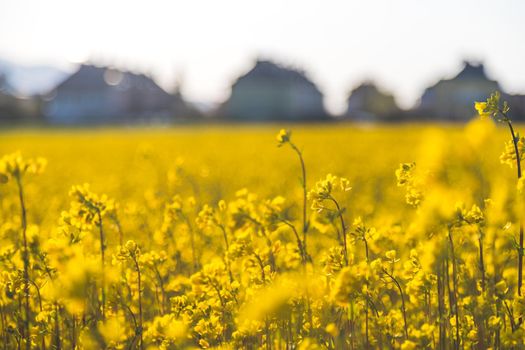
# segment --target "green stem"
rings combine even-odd
[[[266,277],[264,269],[264,264],[260,256],[256,253],[254,253],[254,255],[259,264],[261,271],[261,276],[263,284],[267,283],[266,282]]]
[[[139,265],[136,256],[132,255],[133,262],[134,262],[137,274],[138,299],[139,313],[139,319],[138,323],[137,332],[140,337],[140,349],[142,350],[144,349],[143,336],[143,320],[142,297],[142,293],[141,288],[142,290],[141,279],[141,273]]]
[[[399,291],[402,303],[402,311],[404,323],[404,328],[405,338],[408,339],[408,329],[406,313],[405,299],[403,291],[399,283],[396,278],[385,269],[383,269],[384,273],[393,281]]]
[[[301,166],[302,176],[303,201],[303,244],[304,250],[306,253],[307,238],[307,234],[309,223],[308,225],[307,210],[307,194],[306,173],[306,169],[302,153],[297,147],[297,146],[290,141],[290,145],[294,151],[295,151],[299,158]]]
[[[102,319],[105,320],[105,304],[106,300],[105,287],[105,247],[106,249],[105,242],[105,237],[103,227],[102,216],[99,208],[97,210],[98,221],[97,225],[99,229],[100,250],[101,252],[101,266],[102,274],[101,278],[102,282],[101,289],[101,305]]]
[[[159,286],[161,290],[161,295],[162,299],[161,304],[161,315],[164,315],[165,311],[165,307],[166,293],[163,280],[159,270],[158,269],[156,265],[154,265],[153,268],[154,271],[156,276],[159,283]]]
[[[227,234],[225,227],[221,224],[218,225],[222,232],[225,244],[225,249],[224,260],[226,267],[228,271],[230,282],[231,284],[234,280],[233,275],[231,268],[231,265],[229,259],[229,242]]]
[[[509,307],[506,301],[504,299],[503,301],[503,305],[504,305],[506,310],[508,314],[509,319],[511,326],[511,328],[513,332],[516,330],[516,326],[514,320],[514,316],[511,309]]]
[[[187,226],[190,234],[190,242],[192,255],[193,271],[197,270],[199,265],[196,253],[195,244],[195,240],[193,227],[190,222],[190,221],[186,215],[182,214],[181,214],[186,223]]]
[[[480,228],[479,231],[478,239],[479,249],[479,265],[481,276],[481,286],[483,291],[485,291],[485,284],[486,286],[485,278],[486,280],[485,273],[484,255],[483,244],[483,232]]]
[[[37,294],[37,298],[40,312],[44,311],[43,310],[42,299],[40,291],[40,289],[36,283],[34,281],[30,280],[28,281],[33,285],[35,289]],[[42,350],[46,350],[45,334],[43,334],[42,337]]]
[[[303,264],[306,264],[307,258],[306,252],[304,251],[304,247],[302,243],[298,233],[294,225],[288,221],[284,219],[282,219],[281,222],[285,224],[287,226],[291,228],[296,238],[297,243],[299,251],[301,255],[301,259]]]
[[[459,349],[461,341],[460,336],[459,327],[460,329],[459,316],[459,309],[458,300],[459,296],[458,291],[458,279],[456,261],[454,247],[452,233],[450,227],[448,230],[448,236],[450,245],[451,253],[452,268],[454,293],[453,292],[454,302],[455,315],[456,325],[456,349]]]
[[[524,236],[523,223],[520,219],[519,241],[518,262],[518,295],[521,296],[523,292],[521,292],[523,281],[523,260],[524,240]],[[500,111],[500,113],[504,116],[510,131],[514,147],[516,158],[517,172],[517,176],[519,180],[522,176],[521,165],[521,155],[519,151],[518,144],[518,138],[517,138],[511,121],[507,114]],[[520,324],[522,322],[520,317]]]
[[[62,348],[61,345],[60,325],[59,324],[59,309],[58,304],[59,303],[55,302],[55,348],[56,350],[60,350]]]
[[[23,273],[24,277],[24,301],[25,317],[24,322],[25,334],[25,346],[26,350],[29,350],[31,346],[30,333],[30,315],[29,292],[29,255],[27,237],[27,215],[24,198],[22,182],[21,181],[21,175],[15,176],[18,189],[19,198],[21,209],[21,224],[23,240],[23,259],[24,269]]]
[[[523,222],[520,218],[519,238],[518,261],[518,296],[522,296],[523,274],[523,266],[524,244],[524,233]],[[500,110],[500,113],[504,116],[510,131],[514,147],[516,157],[517,173],[518,180],[522,177],[521,164],[521,155],[519,151],[518,144],[519,141],[515,133],[510,119],[507,114]],[[518,322],[520,326],[523,323],[523,319],[520,315]]]
[[[349,261],[348,260],[347,243],[347,239],[346,226],[344,220],[342,211],[336,199],[331,196],[329,196],[329,198],[335,205],[337,209],[338,214],[340,221],[342,231],[343,241],[342,243],[343,247],[343,252],[346,266],[348,266]]]

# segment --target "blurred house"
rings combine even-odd
[[[230,98],[220,107],[219,114],[225,118],[241,121],[269,121],[273,120],[286,121],[309,121],[326,118],[327,114],[323,106],[323,96],[315,84],[308,79],[304,72],[290,68],[286,68],[269,61],[258,60],[255,65],[249,72],[242,76],[233,84]]]
[[[89,65],[81,65],[78,70],[55,87],[47,97],[47,105],[44,110],[48,121],[53,124],[102,124],[133,123],[168,122],[178,117],[186,117],[189,109],[179,93],[169,94],[156,84],[153,79],[145,75],[104,67]]]
[[[370,82],[365,82],[360,85],[350,92],[347,102],[347,110],[344,117],[351,120],[361,122],[395,121],[400,119],[401,111],[397,105],[393,96],[377,88],[376,85]]]
[[[12,93],[13,90],[7,81],[6,75],[0,73],[0,124],[27,123],[37,123],[42,121],[39,120],[40,112],[40,99],[37,97],[23,97],[17,96]]]
[[[475,114],[473,107],[473,102],[484,100],[493,92],[501,89],[497,81],[492,80],[487,77],[483,64],[473,64],[466,61],[463,68],[453,79],[441,80],[433,86],[426,89],[422,96],[418,107],[413,112],[421,118],[428,118],[434,120],[457,121],[466,121],[472,118]]]
[[[0,90],[0,123],[4,124],[7,123],[12,123],[19,122],[21,115],[21,111],[18,103],[18,99],[11,95],[4,92]]]
[[[505,94],[501,97],[508,102],[510,109],[509,114],[512,120],[516,121],[525,122],[525,95],[516,94],[514,95],[510,94]]]
[[[5,123],[13,122],[16,118],[18,113],[15,105],[16,99],[8,93],[10,88],[7,82],[6,75],[0,72],[0,122]]]

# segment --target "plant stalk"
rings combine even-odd
[[[27,237],[27,215],[25,203],[24,199],[23,188],[20,175],[15,176],[18,189],[19,198],[21,209],[21,223],[23,242],[23,259],[24,269],[23,273],[24,277],[24,307],[25,313],[24,326],[25,330],[24,334],[25,338],[25,346],[26,350],[29,350],[31,346],[30,331],[30,314],[29,291],[29,255]]]

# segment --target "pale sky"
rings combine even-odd
[[[478,0],[362,0],[358,1],[328,0],[259,0],[149,0],[145,1],[119,0],[90,0],[86,1],[64,0],[0,0],[0,57],[24,64],[49,64],[64,68],[76,61],[89,59],[99,63],[115,64],[120,67],[151,72],[163,86],[167,87],[177,79],[182,79],[182,94],[190,100],[220,102],[228,96],[230,85],[238,75],[248,70],[258,55],[281,63],[303,68],[325,95],[325,104],[332,113],[342,112],[349,89],[366,79],[371,79],[394,94],[398,102],[406,108],[414,104],[424,88],[443,76],[450,77],[460,69],[463,59],[484,59],[489,76],[499,80],[507,91],[525,93],[525,1],[515,0],[484,1]]]

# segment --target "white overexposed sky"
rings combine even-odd
[[[66,68],[73,62],[89,60],[152,73],[165,88],[178,80],[182,81],[182,93],[190,100],[220,102],[228,96],[230,86],[237,76],[249,69],[257,57],[269,58],[283,64],[303,68],[324,93],[326,108],[335,113],[343,111],[348,91],[365,79],[371,79],[394,94],[401,106],[408,107],[415,103],[424,88],[442,77],[450,77],[460,69],[463,59],[484,59],[489,76],[498,79],[508,92],[525,92],[525,1],[517,0],[486,1],[482,0],[317,0],[152,0],[144,1],[122,0],[0,0],[0,57],[23,64],[49,64]]]

